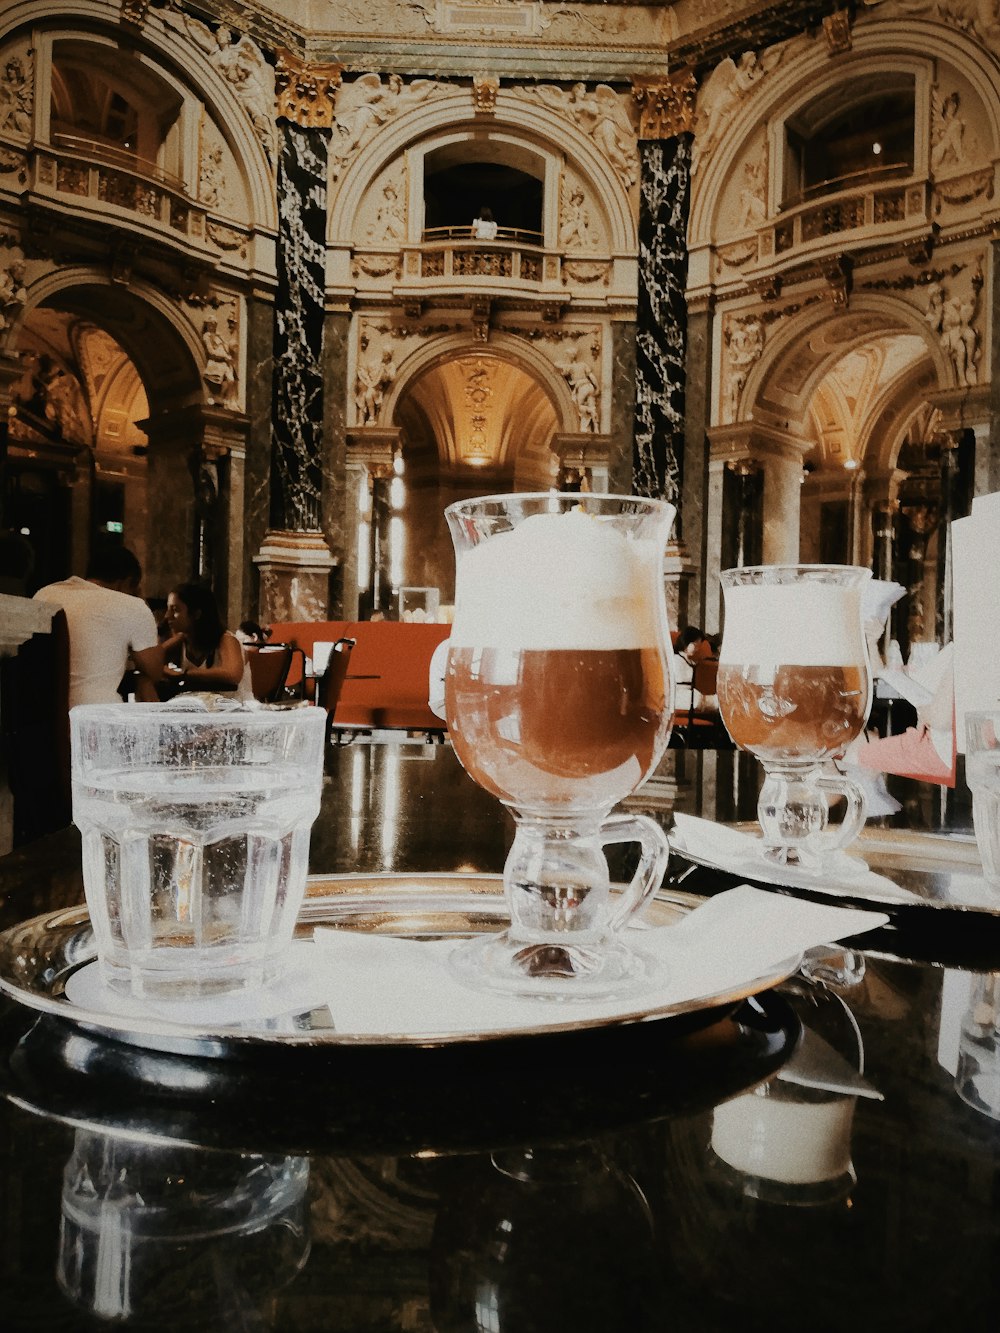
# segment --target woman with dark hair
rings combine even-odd
[[[209,691],[243,699],[252,697],[249,667],[246,662],[241,644],[223,625],[214,593],[203,585],[189,581],[178,586],[167,595],[166,620],[172,634],[165,645],[171,657],[177,652],[178,658],[168,663],[164,676],[192,691]]]

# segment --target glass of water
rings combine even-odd
[[[84,883],[102,978],[110,987],[139,997],[189,999],[263,986],[279,975],[305,891],[311,826],[320,811],[326,714],[312,707],[231,706],[222,710],[192,699],[183,706],[155,704],[86,705],[71,711],[73,817],[82,834]]]

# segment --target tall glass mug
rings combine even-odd
[[[726,570],[721,576],[726,608],[718,680],[718,701],[723,720],[735,744],[760,758],[766,775],[757,806],[766,860],[819,871],[858,865],[851,859],[836,853],[856,837],[865,820],[862,789],[842,777],[823,774],[825,760],[839,757],[864,728],[872,700],[871,675],[861,610],[862,590],[872,573],[866,568],[832,565],[775,565]],[[836,831],[829,826],[829,792],[844,796],[847,811]]]
[[[660,885],[669,848],[658,824],[643,816],[608,815],[614,805],[635,790],[656,767],[668,743],[673,699],[662,567],[674,510],[664,502],[624,496],[543,493],[502,495],[459,502],[445,511],[457,553],[456,600],[446,679],[446,717],[456,753],[470,776],[512,810],[517,832],[503,873],[512,925],[500,935],[478,937],[456,951],[452,962],[463,980],[489,988],[563,997],[617,994],[643,979],[647,961],[622,941],[621,928],[635,909]],[[615,902],[603,845],[637,841],[641,850],[639,869],[625,892]]]

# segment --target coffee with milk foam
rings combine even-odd
[[[450,641],[452,647],[512,648],[526,651],[634,649],[653,646],[663,640],[655,607],[648,595],[649,567],[660,555],[652,541],[632,541],[601,520],[581,512],[529,516],[508,533],[500,534],[464,553],[458,563],[456,586],[456,613]]]

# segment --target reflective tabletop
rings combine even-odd
[[[951,1329],[971,1319],[994,1321],[999,1302],[1000,1084],[955,1078],[997,1055],[988,1019],[1000,954],[984,913],[918,908],[915,922],[895,920],[823,968],[752,999],[695,1016],[680,1028],[651,1024],[582,1041],[554,1040],[481,1058],[422,1059],[304,1070],[294,1059],[235,1063],[139,1050],[6,1002],[0,1008],[0,1289],[5,1329],[420,1330],[513,1333],[520,1330]],[[311,855],[315,873],[498,872],[511,838],[508,817],[462,773],[446,745],[349,746],[333,751]],[[673,752],[635,802],[670,826],[675,810],[740,823],[753,819],[755,774],[736,755]],[[69,829],[0,860],[1,926],[82,901],[78,838]],[[961,794],[902,789],[903,817],[869,827],[874,841],[956,833],[957,874],[970,871]],[[708,895],[732,880],[703,865],[685,883]]]

